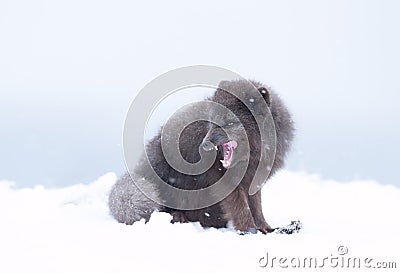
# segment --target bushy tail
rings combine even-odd
[[[116,182],[109,195],[109,208],[113,217],[119,222],[131,225],[135,222],[144,219],[148,222],[152,213],[157,210],[161,210],[162,206],[161,206],[152,200],[159,200],[159,193],[152,183],[147,183],[144,178],[133,176],[132,180],[131,176],[127,173]],[[145,195],[142,192],[136,185],[133,180],[140,183],[140,185],[146,187],[146,193],[152,193],[151,200]]]

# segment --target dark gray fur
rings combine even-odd
[[[255,86],[268,104],[274,120],[277,139],[276,154],[269,177],[265,177],[265,181],[284,165],[284,160],[289,149],[294,135],[294,128],[292,119],[287,109],[278,95],[269,88],[258,82],[252,81],[253,86],[249,85],[247,81],[222,81],[214,94],[209,100],[222,104],[235,113],[241,121],[249,138],[250,152],[249,166],[244,177],[234,192],[226,198],[213,206],[203,209],[188,211],[176,210],[164,207],[149,199],[138,189],[130,176],[126,174],[119,179],[112,189],[109,198],[109,205],[111,213],[117,221],[127,224],[131,224],[141,219],[149,220],[152,212],[156,210],[170,213],[173,217],[172,222],[178,222],[199,221],[204,227],[225,227],[230,220],[236,230],[245,232],[257,230],[266,233],[273,230],[264,219],[261,203],[261,191],[252,196],[248,196],[248,190],[256,169],[261,151],[260,133],[250,112],[237,98],[223,90],[236,90],[245,94]],[[198,189],[206,187],[218,180],[225,172],[220,170],[222,166],[218,159],[206,173],[194,176],[190,176],[176,172],[165,160],[161,148],[160,133],[145,145],[150,162],[159,176],[168,183],[169,177],[174,177],[173,186],[184,189]],[[181,135],[179,143],[182,157],[189,162],[194,163],[200,159],[198,148],[205,140],[211,141],[217,146],[227,139],[221,132],[221,128],[216,128],[208,122],[199,121],[193,123],[185,128]],[[133,178],[137,182],[147,184],[154,194],[151,199],[158,200],[163,197],[162,193],[151,184],[152,180],[147,164],[139,163]],[[230,134],[235,135],[235,128],[221,127],[225,130],[231,130]]]

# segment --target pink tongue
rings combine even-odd
[[[234,150],[237,146],[237,142],[235,141],[229,141],[223,144],[223,151],[224,159],[222,160],[220,160],[223,165],[224,168],[228,168],[231,165],[233,156],[233,152]]]

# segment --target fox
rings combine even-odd
[[[169,213],[172,217],[171,223],[199,222],[203,227],[225,228],[231,226],[241,234],[259,232],[266,234],[275,231],[265,220],[262,210],[261,189],[254,194],[249,194],[249,190],[253,181],[262,154],[267,147],[263,146],[261,140],[263,132],[259,128],[253,112],[236,96],[226,90],[232,90],[244,95],[249,94],[255,87],[263,101],[254,101],[256,112],[265,113],[264,108],[268,107],[273,120],[276,138],[275,157],[269,167],[268,175],[264,176],[261,185],[265,184],[277,171],[283,167],[294,137],[294,123],[291,115],[280,97],[269,87],[257,81],[237,80],[221,81],[213,94],[205,100],[225,106],[238,118],[233,121],[229,116],[216,113],[211,108],[209,113],[217,122],[198,120],[191,123],[182,130],[179,137],[179,150],[184,160],[193,164],[201,159],[199,148],[207,152],[213,150],[216,154],[215,162],[204,173],[192,175],[179,172],[169,165],[163,154],[161,136],[161,131],[148,142],[145,147],[148,160],[140,160],[132,173],[126,173],[117,180],[110,192],[108,202],[111,215],[119,222],[130,225],[142,219],[148,222],[153,212],[157,211]],[[171,197],[154,183],[154,173],[168,184],[179,189],[192,190],[202,189],[214,184],[222,178],[227,170],[240,166],[244,162],[248,163],[243,176],[233,191],[220,201],[205,208],[186,210],[167,207],[159,201]],[[249,151],[247,155],[239,152],[244,142],[242,133],[244,129],[246,134]],[[194,106],[188,109],[187,114],[205,110]],[[146,193],[151,193],[146,195],[142,192],[144,186]]]

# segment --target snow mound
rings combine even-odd
[[[400,202],[400,189],[389,185],[382,185],[373,181],[362,181],[340,182],[323,179],[316,175],[282,171],[263,187],[263,199],[264,215],[272,227],[288,225],[292,220],[300,220],[304,226],[301,231],[292,235],[280,234],[260,234],[238,235],[231,229],[202,229],[198,223],[180,224],[169,224],[171,216],[165,213],[154,213],[149,223],[138,222],[131,226],[117,223],[109,214],[107,204],[107,195],[118,177],[110,172],[87,186],[81,184],[59,189],[47,189],[40,186],[16,190],[14,182],[0,181],[0,217],[1,221],[0,236],[0,272],[195,272],[263,272],[277,270],[283,272],[309,272],[310,268],[293,268],[297,261],[313,256],[321,261],[325,258],[372,258],[370,272],[384,272],[377,268],[377,261],[396,262],[399,269],[400,238],[398,231],[400,220],[397,210]],[[325,263],[323,272],[361,272],[359,268],[353,269]],[[278,264],[278,259],[286,257],[286,264]],[[275,264],[270,264],[273,256]],[[294,263],[289,262],[293,257]]]

